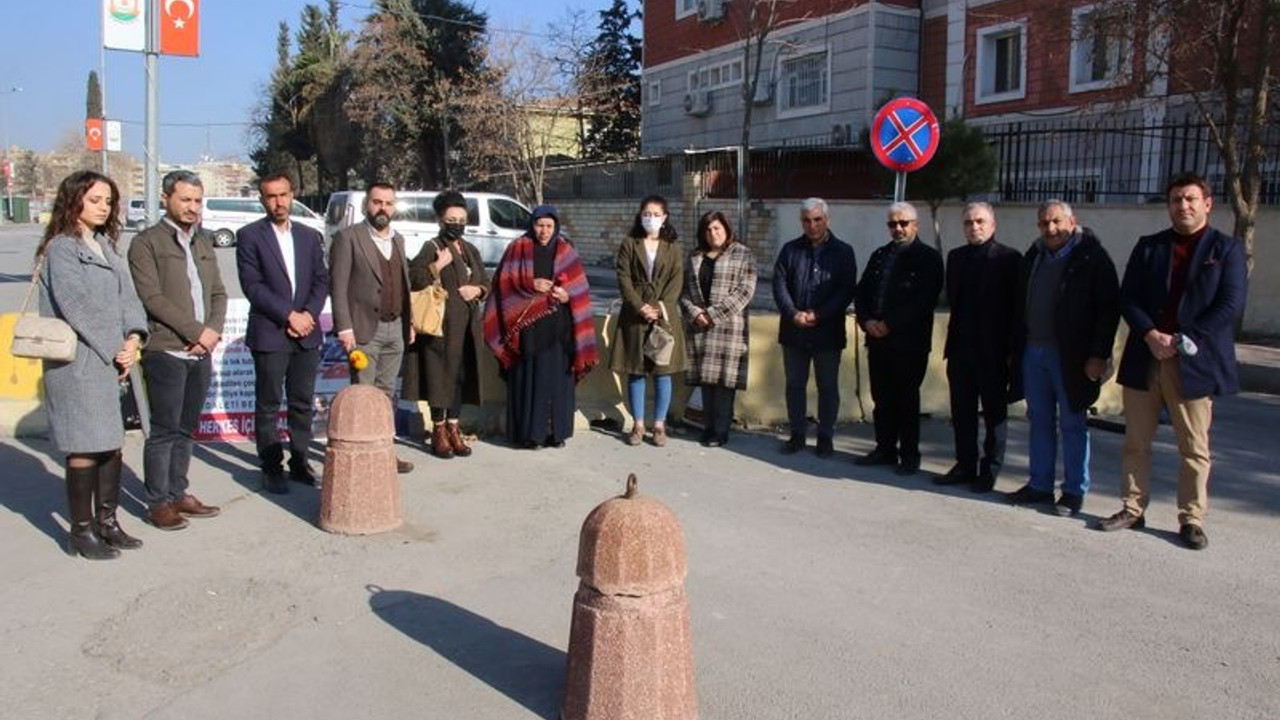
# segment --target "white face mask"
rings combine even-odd
[[[646,216],[641,218],[641,224],[646,233],[652,235],[658,233],[662,227],[666,218]]]

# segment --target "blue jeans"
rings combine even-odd
[[[628,376],[627,389],[630,408],[631,413],[636,422],[643,425],[645,421],[645,399],[647,387],[647,376],[642,374],[633,374]],[[655,389],[654,396],[655,404],[654,423],[665,422],[670,407],[672,396],[672,378],[670,374],[653,375]]]
[[[818,394],[818,438],[833,438],[840,400],[838,378],[842,349],[816,351],[805,347],[783,346],[783,354],[785,381],[785,397],[791,436],[805,438],[807,427],[807,389],[811,363],[813,368]]]
[[[1090,448],[1086,411],[1074,412],[1070,409],[1064,382],[1059,353],[1056,348],[1028,345],[1023,356],[1022,369],[1028,418],[1030,422],[1029,454],[1030,474],[1029,484],[1033,489],[1050,492],[1054,489],[1058,431],[1060,426],[1063,454],[1063,474],[1062,492],[1082,496],[1086,494],[1090,485],[1089,466]]]

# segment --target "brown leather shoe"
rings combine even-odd
[[[414,467],[413,463],[399,458],[397,456],[396,461],[397,474],[407,474],[413,471]]]
[[[181,500],[174,504],[178,512],[184,516],[194,518],[211,518],[220,514],[220,508],[215,506],[209,506],[204,504],[192,494],[185,494]]]
[[[449,422],[446,425],[447,436],[454,454],[460,457],[466,457],[471,455],[472,451],[470,447],[466,444],[461,434],[457,423]]]
[[[167,531],[176,531],[187,527],[189,523],[178,510],[175,503],[163,503],[149,510],[146,518],[148,522],[159,529]]]
[[[432,440],[432,451],[438,458],[445,459],[451,459],[454,455],[453,448],[449,438],[447,427],[448,423],[441,422],[434,425]]]

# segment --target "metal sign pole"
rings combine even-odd
[[[906,181],[907,173],[899,171],[895,175],[894,202],[901,202],[905,200]]]
[[[158,16],[160,8],[159,0],[148,0],[146,15],[145,81],[146,85],[145,108],[145,140],[144,157],[145,217],[148,226],[158,223],[160,219],[158,210],[159,204],[158,113],[158,82],[157,78],[159,45],[159,27]]]

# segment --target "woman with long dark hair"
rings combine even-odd
[[[40,309],[43,316],[60,318],[69,324],[77,336],[76,358],[69,362],[43,361],[45,404],[54,445],[66,455],[66,477],[70,528],[66,551],[90,559],[110,559],[119,556],[119,550],[140,547],[141,541],[126,534],[117,521],[124,429],[120,405],[119,382],[130,370],[147,335],[146,315],[134,288],[127,262],[116,249],[121,227],[119,189],[109,177],[89,170],[68,175],[60,184],[49,222],[36,254],[40,272]]]
[[[625,377],[628,408],[634,420],[631,432],[625,437],[628,445],[640,445],[646,436],[645,403],[649,375],[653,377],[654,390],[653,445],[662,446],[666,443],[665,419],[672,399],[672,375],[684,369],[683,331],[678,318],[678,305],[684,274],[684,254],[677,243],[677,234],[669,219],[667,201],[660,196],[652,195],[642,199],[629,234],[619,245],[616,261],[616,271],[622,304],[613,339],[610,368]],[[645,354],[645,339],[656,325],[668,329],[676,340],[669,362],[661,365]]]
[[[698,245],[691,254],[680,303],[687,327],[690,364],[686,374],[686,382],[700,387],[704,414],[704,429],[701,438],[702,445],[714,447],[727,444],[737,390],[746,389],[749,348],[749,305],[756,289],[757,269],[753,253],[746,245],[735,241],[729,222],[721,211],[711,211],[700,217],[697,230]]]
[[[513,446],[529,449],[544,447],[560,448],[573,433],[575,405],[575,386],[597,363],[594,321],[590,306],[589,287],[585,271],[574,245],[560,233],[559,217],[553,206],[543,205],[533,209],[529,231],[508,246],[494,274],[484,314],[484,340],[495,355],[507,384],[507,433]]]

